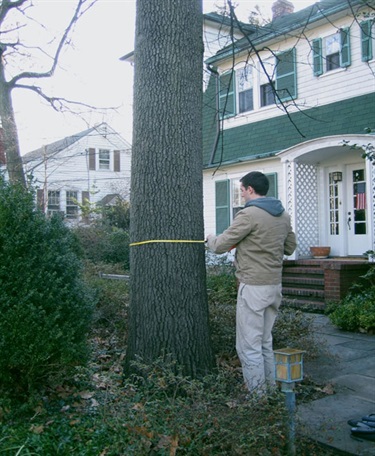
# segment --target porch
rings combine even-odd
[[[304,308],[306,310],[324,310],[326,303],[331,302],[339,302],[347,293],[351,285],[355,282],[368,271],[370,267],[375,267],[375,263],[369,263],[364,257],[334,257],[323,259],[312,259],[284,260],[282,283],[283,287],[283,303],[291,306]]]

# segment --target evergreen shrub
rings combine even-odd
[[[90,326],[93,305],[92,297],[81,279],[81,264],[78,254],[78,242],[59,216],[47,218],[39,211],[35,210],[33,195],[22,188],[0,181],[0,354],[0,386],[16,385],[23,391],[29,391],[50,381],[57,375],[61,376],[73,366],[84,362],[88,354],[87,336]]]
[[[370,268],[368,273],[358,278],[362,280],[354,284],[347,295],[339,304],[335,303],[330,304],[327,309],[328,316],[332,323],[343,330],[354,331],[375,332],[375,268]]]
[[[129,232],[126,230],[112,226],[98,223],[90,226],[80,226],[75,228],[74,231],[79,241],[84,253],[85,258],[89,260],[97,263],[101,262],[113,264],[122,263],[124,269],[129,269]]]

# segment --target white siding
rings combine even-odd
[[[108,194],[119,193],[126,197],[129,197],[130,181],[131,149],[129,144],[125,141],[115,132],[107,126],[105,131],[101,130],[96,130],[57,153],[44,159],[43,154],[39,159],[28,162],[25,166],[26,173],[32,172],[33,178],[33,185],[38,188],[46,187],[48,191],[60,191],[60,210],[66,212],[66,191],[78,191],[78,201],[82,203],[82,192],[90,192],[90,203],[96,203]],[[108,149],[110,153],[110,170],[98,170],[98,157],[99,149]],[[97,162],[95,170],[89,170],[89,149],[95,149]],[[120,172],[114,172],[113,150],[120,150]]]
[[[375,88],[375,59],[368,63],[361,60],[361,36],[358,22],[348,15],[342,18],[333,19],[313,29],[310,25],[310,30],[306,28],[302,37],[300,31],[285,37],[283,41],[269,45],[271,51],[262,51],[258,54],[262,60],[272,57],[272,53],[276,53],[296,47],[297,51],[297,77],[298,97],[295,101],[295,105],[288,103],[288,113],[324,105],[374,92]],[[318,77],[313,75],[311,43],[313,39],[326,37],[345,27],[350,27],[351,66],[324,73]],[[247,112],[225,120],[224,128],[230,128],[279,116],[284,115],[284,111],[274,105],[260,108],[256,100],[260,100],[258,94],[254,94],[255,107],[253,111]],[[248,55],[244,54],[236,59],[236,68],[241,68],[248,59]],[[220,72],[229,71],[233,61],[229,60],[220,67]],[[247,61],[259,69],[259,59],[254,55]],[[254,89],[259,86],[259,73],[254,71]]]

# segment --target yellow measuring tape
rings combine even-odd
[[[129,246],[135,246],[152,243],[204,243],[207,241],[203,240],[147,240],[145,241],[130,243]]]

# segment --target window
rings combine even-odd
[[[349,28],[345,28],[334,34],[323,38],[319,38],[312,41],[313,61],[313,67],[314,75],[318,76],[326,72],[328,72],[338,68],[344,68],[350,66],[351,62],[350,49],[350,37]]]
[[[47,208],[48,208],[47,213],[50,217],[51,216],[60,212],[60,192],[58,191],[48,191],[48,203]]]
[[[340,34],[335,34],[328,37],[324,40],[325,49],[326,71],[330,71],[336,69],[340,67],[340,46],[341,48],[340,39]]]
[[[243,208],[245,201],[241,198],[240,185],[239,179],[228,179],[226,180],[218,181],[215,183],[216,211],[216,235],[221,234],[230,224],[239,210]],[[272,173],[270,174],[266,174],[269,180],[270,186],[267,196],[275,197],[277,198],[277,173]]]
[[[239,113],[245,112],[253,110],[253,73],[252,68],[249,64],[243,68],[236,71],[236,85],[238,93],[238,108]]]
[[[274,84],[275,76],[275,62],[274,58],[264,61],[260,67],[260,103],[261,107],[267,106],[275,103],[275,82]]]
[[[104,169],[109,170],[110,168],[110,151],[106,149],[99,149],[99,169]]]
[[[70,219],[76,219],[78,216],[78,192],[76,191],[66,191],[66,217]]]
[[[275,103],[275,89],[281,102],[297,98],[297,90],[296,55],[295,48],[287,51],[280,53],[276,56],[266,61],[264,65],[269,77],[265,74],[263,67],[260,68],[259,84],[255,89],[260,92],[260,100],[255,107],[253,65],[247,65],[243,68],[223,73],[219,78],[219,107],[221,119],[235,116],[237,114],[251,111],[255,109]]]
[[[373,52],[375,37],[375,24],[374,20],[368,20],[361,22],[360,26],[361,32],[361,49],[362,61],[367,62],[373,59]]]

